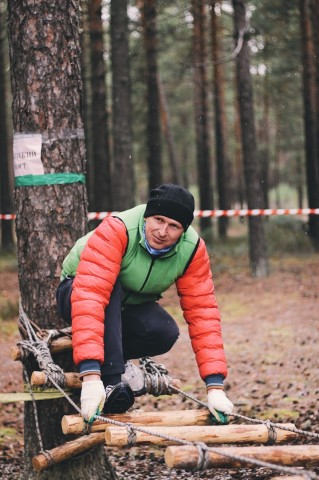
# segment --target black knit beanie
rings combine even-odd
[[[155,189],[151,190],[150,199],[148,200],[144,216],[145,218],[156,215],[162,215],[175,220],[181,223],[185,232],[193,220],[194,216],[194,210],[195,204],[193,195],[187,190],[180,186],[172,184],[164,184]]]

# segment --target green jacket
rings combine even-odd
[[[116,217],[122,220],[125,225],[128,238],[126,250],[122,259],[119,276],[123,290],[122,304],[138,304],[158,300],[163,292],[169,288],[184,272],[195,252],[199,239],[197,232],[190,226],[187,231],[183,234],[172,250],[161,256],[151,256],[145,246],[143,232],[145,204],[133,208],[117,214]],[[93,232],[89,232],[88,234],[78,240],[64,261],[61,280],[67,276],[75,276],[82,251]],[[118,235],[124,235],[119,230]]]

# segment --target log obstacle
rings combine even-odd
[[[247,443],[266,443],[270,441],[269,431],[265,424],[255,425],[234,425],[212,426],[159,426],[145,427],[154,434],[145,433],[137,430],[135,432],[136,437],[134,443],[139,444],[175,445],[177,440],[169,440],[156,435],[158,434],[173,437],[191,442],[202,442],[208,444]],[[107,426],[105,430],[105,441],[108,446],[114,446],[121,447],[129,444],[129,433],[126,427],[111,426]],[[282,442],[291,440],[297,437],[296,433],[284,430],[276,429],[276,442]],[[283,424],[284,427],[294,428],[294,424]]]
[[[98,445],[104,443],[104,432],[99,432],[95,433],[92,433],[76,439],[54,448],[48,451],[49,455],[45,455],[44,453],[41,453],[32,458],[32,463],[34,470],[39,471],[43,470],[47,468],[52,464],[59,463],[81,453],[87,451],[93,447]]]
[[[131,413],[117,414],[110,414],[106,417],[124,423],[131,423],[136,425],[153,426],[167,426],[208,425],[212,424],[212,416],[208,410],[180,410],[182,411],[146,412],[142,412],[136,411]],[[85,427],[85,423],[83,419],[80,415],[65,415],[62,419],[61,426],[64,434],[79,434],[83,433]],[[111,424],[98,420],[93,422],[90,432],[103,431]]]
[[[40,471],[49,467],[51,463],[50,458],[53,463],[59,463],[81,453],[82,453],[97,445],[105,443],[105,429],[108,424],[99,421],[93,422],[92,431],[89,435],[84,435],[74,440],[49,450],[49,456],[41,453],[32,458],[32,463],[33,467],[36,471]],[[183,422],[196,421],[201,425],[205,422],[209,422],[211,417],[208,411],[192,411],[162,412],[136,412],[121,414],[112,414],[107,417],[119,421],[145,425],[150,423],[154,424],[169,421],[173,423],[178,419]],[[69,415],[62,418],[62,428],[64,433],[82,433],[84,425],[83,418],[78,415]],[[104,427],[102,432],[93,432],[94,428],[98,427],[101,422]],[[81,426],[80,432],[79,425]]]
[[[49,346],[51,354],[52,353],[56,353],[60,352],[64,350],[67,350],[72,348],[72,339],[69,337],[59,337],[61,338],[54,339]],[[18,344],[17,346],[13,347],[11,351],[11,358],[15,361],[21,360],[22,356],[22,352],[21,348]]]
[[[291,466],[314,467],[319,466],[319,445],[289,445],[287,446],[260,446],[256,447],[252,446],[248,447],[214,447],[215,452],[207,451],[206,456],[207,461],[206,468],[215,468],[242,467],[243,463],[234,458],[222,455],[221,453],[214,453],[217,451],[223,452],[228,455],[236,455],[284,466]],[[170,446],[166,448],[165,457],[165,462],[168,468],[183,469],[193,469],[197,467],[199,458],[199,453],[197,448],[192,446]]]
[[[66,372],[64,373],[65,377],[65,386],[69,388],[78,389],[80,389],[82,385],[82,381],[80,379],[79,374],[72,372]],[[49,379],[47,377],[46,373],[43,371],[33,371],[31,377],[31,385],[34,386],[44,386],[50,383]]]
[[[65,372],[65,386],[69,388],[80,389],[82,384],[80,379],[79,374],[72,372]],[[50,382],[45,372],[43,371],[33,371],[31,378],[31,385],[44,386],[49,384]],[[180,389],[181,387],[181,380],[173,378],[171,381],[171,386]]]
[[[187,410],[183,411],[145,412],[138,411],[129,413],[108,415],[104,418],[124,423],[133,428],[135,435],[136,443],[153,443],[161,445],[170,445],[177,442],[177,438],[192,442],[200,442],[204,444],[249,443],[247,442],[262,443],[269,441],[269,430],[265,424],[251,425],[210,425],[212,418],[209,410]],[[319,466],[319,446],[315,445],[300,446],[218,447],[214,447],[214,453],[207,451],[206,456],[207,461],[206,468],[213,467],[228,467],[241,466],[249,461],[242,461],[222,454],[235,455],[283,465],[300,466]],[[122,427],[115,426],[101,420],[93,422],[91,433],[87,435],[83,435],[75,440],[55,448],[45,453],[41,453],[33,458],[32,463],[35,470],[40,471],[48,467],[53,463],[59,463],[100,444],[106,443],[106,445],[120,447],[128,444],[128,430],[126,426]],[[197,446],[178,446],[174,445],[166,447],[165,458],[166,465],[171,468],[193,469],[197,467],[199,458],[199,452]],[[85,424],[81,415],[67,415],[62,418],[62,429],[65,434],[76,434],[83,433]],[[276,436],[271,435],[272,441],[281,442],[293,439],[297,436],[296,432],[275,428]],[[143,427],[155,435],[135,430],[134,426]],[[175,440],[171,441],[156,435],[156,433],[172,436]],[[280,424],[285,428],[295,428],[293,424]]]

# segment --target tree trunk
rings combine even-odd
[[[148,107],[147,130],[146,128],[147,142],[148,176],[149,190],[163,183],[162,182],[161,136],[160,121],[160,101],[157,78],[158,77],[157,56],[157,32],[156,19],[157,15],[156,8],[156,0],[143,0],[141,10],[146,56],[146,69],[147,97],[146,102]]]
[[[195,119],[198,179],[200,204],[200,209],[205,210],[210,210],[214,208],[213,201],[213,195],[211,183],[211,171],[209,145],[208,122],[207,83],[207,75],[205,63],[207,62],[205,39],[205,1],[201,0],[192,0],[193,28],[193,55],[195,106]],[[201,218],[200,223],[201,230],[209,237],[211,236],[212,223],[210,217],[206,218]]]
[[[247,199],[249,209],[262,208],[263,204],[262,199],[262,191],[260,177],[258,170],[256,140],[254,119],[253,100],[252,83],[250,73],[250,60],[247,33],[245,35],[242,48],[237,58],[236,67],[242,137],[244,164],[244,171]],[[264,277],[268,275],[268,265],[266,241],[262,216],[249,216],[249,249],[251,272],[253,276],[260,277]],[[246,24],[245,2],[241,0],[233,0],[234,14],[235,38],[242,32]]]
[[[90,132],[92,145],[93,165],[91,170],[93,191],[92,196],[93,201],[89,207],[94,211],[100,212],[112,210],[112,193],[111,170],[111,161],[109,139],[109,128],[107,108],[106,73],[106,63],[104,59],[104,40],[103,27],[101,15],[102,11],[102,4],[101,0],[89,0],[88,5],[89,26],[90,40],[91,74],[91,128]]]
[[[112,61],[112,84],[113,106],[113,148],[114,174],[112,178],[113,188],[114,193],[113,198],[114,208],[117,210],[123,210],[134,206],[134,193],[135,187],[132,148],[131,105],[131,88],[129,58],[128,27],[127,4],[127,0],[113,0],[111,3],[111,39]]]
[[[214,100],[215,122],[215,138],[217,177],[217,183],[219,203],[219,209],[223,210],[227,210],[231,208],[230,195],[230,187],[229,182],[232,176],[230,169],[230,163],[227,156],[226,147],[226,125],[225,102],[224,75],[223,65],[218,65],[218,58],[220,57],[221,47],[219,43],[219,39],[221,32],[215,10],[216,0],[211,0],[211,36],[212,58],[214,70],[213,74],[214,78]],[[221,238],[226,238],[229,221],[228,217],[220,217],[218,220],[218,231]]]
[[[240,112],[239,114],[239,100],[237,95],[234,96],[234,126],[233,124],[234,131],[235,143],[234,162],[235,180],[233,188],[234,201],[239,202],[240,208],[243,208],[244,203],[245,199],[244,184],[243,173],[243,157],[241,137]],[[234,84],[235,92],[239,91],[238,90],[236,76],[234,79]]]
[[[302,61],[303,67],[303,89],[304,111],[305,144],[306,154],[306,171],[308,202],[309,208],[318,208],[319,204],[319,162],[318,157],[319,153],[318,138],[317,139],[319,121],[317,117],[317,112],[316,97],[318,93],[316,90],[316,73],[315,69],[317,60],[314,56],[314,46],[312,38],[311,25],[309,10],[309,1],[300,0],[299,5],[300,13]],[[309,215],[309,234],[317,250],[319,250],[319,215]],[[315,35],[319,34],[316,31]]]
[[[170,114],[167,101],[165,89],[161,78],[159,74],[157,78],[158,84],[158,88],[160,99],[160,107],[161,117],[163,132],[165,136],[167,144],[168,151],[169,161],[171,172],[170,176],[172,183],[178,184],[182,184],[182,177],[178,163],[172,128],[170,118]]]
[[[261,141],[260,156],[261,172],[262,190],[264,207],[269,209],[269,161],[270,157],[269,150],[270,145],[269,124],[269,94],[268,77],[267,73],[264,78],[263,87],[263,111],[262,118],[260,124],[260,143]]]
[[[91,211],[94,210],[90,208],[94,203],[94,181],[93,174],[94,168],[93,159],[92,124],[93,119],[92,110],[92,97],[91,66],[91,48],[89,20],[88,3],[86,0],[80,0],[81,16],[81,22],[82,32],[80,36],[81,60],[81,70],[83,95],[83,118],[85,138],[86,157],[87,165],[86,183],[89,207]]]
[[[4,31],[0,31],[0,173],[0,213],[5,214],[13,214],[13,192],[12,177],[9,165],[9,127],[7,106],[9,102],[8,89],[8,79],[6,74],[7,68],[7,43],[5,40],[6,36]],[[12,220],[0,220],[0,230],[1,234],[0,241],[0,246],[3,251],[14,251],[14,246]],[[3,6],[0,4],[0,26],[5,25],[5,16],[3,12]]]
[[[282,124],[283,122],[280,108],[275,111],[275,121],[276,129],[274,138],[273,142],[274,148],[273,176],[273,184],[275,191],[275,208],[281,208],[280,193],[280,167],[281,145],[281,138]]]
[[[56,314],[55,291],[59,281],[60,270],[63,259],[77,238],[86,232],[86,191],[83,182],[85,167],[85,152],[83,126],[81,115],[81,94],[82,90],[79,45],[79,2],[58,2],[54,1],[8,0],[8,17],[13,105],[13,115],[15,163],[15,196],[17,215],[16,227],[18,251],[18,273],[22,307],[27,317],[41,328],[59,328],[65,326]],[[94,478],[110,478],[111,474],[102,450],[88,452],[87,456],[59,466],[53,465],[50,470],[37,475],[31,468],[31,458],[42,450],[41,437],[44,449],[50,449],[67,441],[61,431],[61,417],[68,411],[73,411],[64,400],[42,401],[37,403],[39,432],[36,425],[32,403],[26,403],[24,428],[25,444],[25,466],[22,477],[29,480],[51,478],[85,479]],[[71,360],[70,355],[60,355],[54,358],[65,370],[70,370]],[[29,375],[36,362],[30,360],[25,364]]]

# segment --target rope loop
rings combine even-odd
[[[66,336],[71,338],[72,332],[72,331],[71,327],[65,327],[67,328],[57,329],[50,329],[47,331],[47,336],[45,340],[48,345],[50,345],[53,340],[62,336]]]
[[[49,450],[41,450],[40,453],[44,455],[46,458],[48,462],[48,467],[50,467],[54,465],[55,463],[53,458]]]
[[[49,379],[53,378],[54,381],[64,388],[66,382],[64,372],[61,367],[54,363],[50,352],[49,345],[47,341],[40,340],[36,334],[34,329],[20,302],[19,309],[19,319],[27,334],[28,338],[18,342],[22,352],[21,358],[25,360],[31,352],[32,353],[39,365],[40,369],[46,373]],[[49,334],[49,338],[57,334],[53,329]]]
[[[202,471],[207,469],[209,457],[208,456],[208,448],[206,444],[202,442],[196,442],[195,445],[198,451],[199,459],[198,457],[198,462],[196,466],[195,471]]]
[[[268,438],[266,444],[271,445],[271,444],[275,444],[277,439],[277,432],[270,420],[268,419],[269,420],[265,421],[265,425],[268,431]]]
[[[127,443],[128,446],[131,447],[135,444],[137,439],[136,432],[132,424],[128,423],[126,426],[128,434]]]

